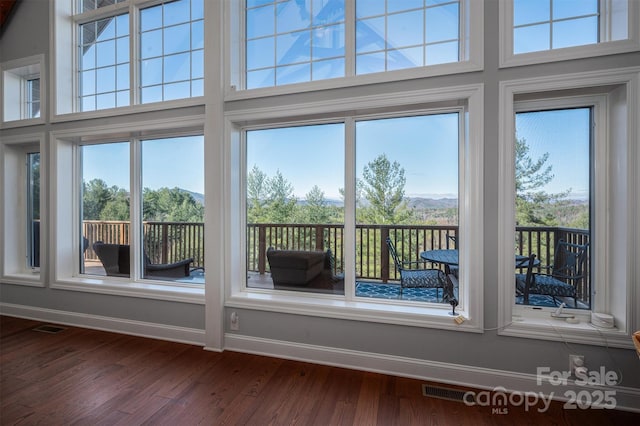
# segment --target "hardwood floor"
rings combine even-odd
[[[181,425],[353,425],[499,425],[506,424],[613,425],[640,424],[640,415],[616,410],[563,410],[561,404],[554,402],[546,413],[516,407],[509,407],[506,415],[492,414],[490,407],[468,407],[461,402],[424,397],[421,392],[424,381],[233,352],[212,353],[195,346],[72,327],[55,334],[33,331],[41,322],[0,316],[0,425]]]

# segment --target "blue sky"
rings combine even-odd
[[[422,196],[434,194],[440,196],[457,196],[457,133],[458,127],[457,114],[440,114],[429,116],[360,121],[356,125],[356,176],[361,177],[364,166],[381,154],[385,154],[391,162],[398,161],[404,169],[407,181],[405,192],[407,196]],[[282,129],[271,129],[248,132],[247,141],[247,168],[251,169],[255,165],[270,177],[278,171],[293,185],[295,195],[301,199],[315,184],[320,187],[328,198],[339,199],[339,188],[344,188],[345,148],[344,126],[340,124],[329,124]]]
[[[558,193],[571,189],[573,195],[581,197],[588,195],[589,183],[589,145],[590,111],[586,108],[575,109],[524,113],[517,114],[516,119],[517,137],[525,139],[530,149],[529,154],[532,159],[536,160],[546,153],[549,153],[548,164],[553,166],[552,172],[555,178],[543,189],[548,193]]]
[[[143,187],[154,189],[165,187],[172,188],[177,187],[199,193],[204,193],[204,164],[203,160],[204,146],[204,136],[194,136],[143,141],[142,146]],[[116,185],[121,188],[129,189],[129,142],[111,144],[91,145],[83,147],[83,177],[86,182],[98,177],[103,180],[110,186]]]

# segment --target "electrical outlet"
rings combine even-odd
[[[238,331],[239,329],[239,317],[236,311],[232,311],[230,315],[230,329],[234,331]]]
[[[575,371],[577,367],[583,367],[584,365],[584,356],[580,355],[569,355],[569,365],[570,371],[572,375],[575,375]]]

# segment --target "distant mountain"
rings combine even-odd
[[[195,200],[197,202],[202,205],[206,204],[205,203],[205,199],[204,194],[199,193],[186,190],[182,189],[179,189],[183,192],[190,194]]]
[[[410,208],[421,210],[422,209],[437,209],[458,208],[458,199],[454,198],[445,198],[437,199],[429,198],[413,197],[405,198]]]

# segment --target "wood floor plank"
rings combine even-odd
[[[604,426],[640,424],[640,414],[613,410],[565,410],[560,402],[553,403],[547,412],[525,411],[523,407],[508,407],[508,415],[492,414],[490,407],[469,407],[460,402],[424,397],[421,390],[425,381],[228,351],[222,353],[208,352],[196,346],[71,327],[58,334],[39,333],[32,330],[40,322],[0,316],[0,425],[169,425],[356,425],[557,425]]]

